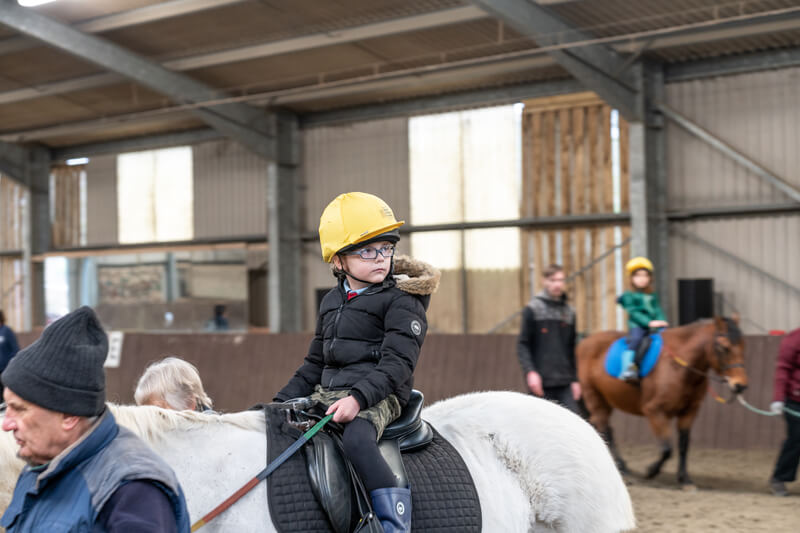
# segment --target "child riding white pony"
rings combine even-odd
[[[633,529],[635,524],[631,500],[605,444],[590,425],[567,410],[547,401],[511,392],[486,392],[465,395],[439,402],[425,409],[422,416],[458,450],[470,471],[481,502],[482,530],[486,532],[520,532],[608,533]],[[216,506],[266,466],[264,413],[255,411],[221,415],[168,411],[153,407],[112,406],[112,410],[118,421],[146,440],[174,468],[184,490],[192,519],[196,520]],[[203,528],[203,532],[275,532],[268,509],[265,484],[261,483],[232,507]],[[22,464],[15,456],[16,446],[10,434],[4,433],[0,439],[0,506],[6,507]]]

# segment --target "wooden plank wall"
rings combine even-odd
[[[20,250],[24,247],[23,242],[23,201],[25,194],[25,188],[9,178],[0,174],[0,250]]]
[[[240,410],[258,402],[269,401],[299,366],[308,348],[310,334],[164,334],[126,333],[120,368],[107,370],[108,400],[131,404],[136,381],[148,363],[170,355],[186,358],[198,367],[207,389],[219,409],[226,411]],[[415,386],[424,392],[428,404],[460,394],[482,390],[505,390],[524,391],[523,379],[516,356],[516,335],[467,335],[431,334],[426,339],[415,375]],[[707,396],[693,429],[692,447],[745,449],[760,448],[777,449],[785,435],[785,426],[782,418],[758,416],[736,403],[722,405]],[[744,397],[755,406],[765,408],[771,402],[772,382],[780,337],[746,336],[746,367],[751,381]],[[653,444],[653,454],[657,453],[656,442],[645,419],[616,412],[611,416],[616,438],[623,444]],[[35,340],[36,334],[22,333],[19,341],[24,347]]]
[[[11,250],[21,251],[25,248],[23,227],[24,221],[24,213],[23,208],[26,189],[7,177],[0,175],[0,250],[7,251]],[[21,330],[23,323],[23,310],[22,257],[0,257],[0,307],[4,312],[8,325],[16,330]]]
[[[77,166],[68,166],[64,165],[53,167],[52,172],[53,217],[52,224],[52,243],[55,248],[76,247],[81,245],[80,238],[81,227],[80,214],[80,192],[81,178],[85,171],[85,167],[81,165]]]
[[[612,157],[611,108],[592,93],[576,94],[526,101],[523,119],[523,172],[521,217],[535,217],[613,213],[615,209]],[[548,230],[523,230],[521,248],[523,269],[522,278],[524,301],[541,289],[541,273],[550,263],[561,263],[569,276],[630,236],[630,226],[592,226],[575,224],[563,228]],[[615,297],[622,288],[616,285],[617,265],[615,255],[611,254],[584,274],[576,277],[568,288],[572,303],[576,308],[579,332],[587,333],[617,327]],[[628,211],[628,124],[620,117],[619,132],[620,179],[619,184],[619,211]],[[629,246],[622,247],[622,264],[629,258]]]

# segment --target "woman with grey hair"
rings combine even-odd
[[[202,412],[211,411],[213,403],[211,399],[205,392],[198,372],[195,366],[177,357],[167,357],[148,366],[139,379],[134,395],[137,405],[152,405],[167,409],[178,410],[194,410]]]

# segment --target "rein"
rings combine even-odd
[[[307,431],[303,435],[276,458],[265,468],[238,490],[207,514],[191,526],[191,532],[195,532],[207,524],[214,518],[230,507],[247,493],[270,475],[282,464],[313,437],[324,425],[332,419],[333,413],[323,418]]]
[[[705,377],[711,381],[715,381],[719,383],[724,383],[725,379],[715,374],[712,374],[708,371],[701,371],[693,367],[686,361],[676,355],[664,343],[664,353],[668,356],[677,364],[687,370],[701,376]],[[709,394],[717,403],[726,404],[732,402],[733,398],[727,400],[718,394],[717,394],[709,382],[708,389]],[[726,366],[724,369],[740,366],[744,366],[740,364]]]

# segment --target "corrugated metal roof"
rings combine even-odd
[[[545,59],[536,65],[517,60],[519,53],[538,54],[536,43],[476,9],[469,2],[456,0],[280,0],[267,3],[255,0],[220,0],[219,7],[138,23],[101,32],[101,36],[157,62],[259,45],[273,46],[270,50],[237,55],[235,60],[215,59],[201,67],[177,67],[187,75],[234,96],[264,92],[262,106],[278,91],[303,90],[303,94],[281,102],[282,106],[298,112],[333,109],[459,91],[565,77],[564,71]],[[645,47],[645,56],[671,63],[758,51],[800,46],[800,0],[596,0],[548,3],[546,7],[595,41],[628,53]],[[0,135],[56,124],[123,115],[175,105],[139,83],[109,80],[80,82],[65,90],[52,83],[80,79],[101,72],[91,63],[41,45],[4,52],[10,32],[0,28]],[[147,0],[98,0],[91,2],[54,2],[36,10],[66,23],[77,23],[115,13],[124,18],[135,8],[167,9],[170,3]],[[452,23],[410,30],[398,21],[406,17],[435,14]],[[342,42],[335,40],[349,29],[388,22],[395,30],[374,29],[368,36]],[[274,45],[296,37],[326,35],[320,42],[277,51]],[[111,119],[95,126],[113,138],[121,131],[137,130],[132,123],[121,126]],[[40,137],[46,142],[73,143],[86,142],[86,131],[66,135]],[[321,96],[309,91],[347,82],[349,88]],[[409,78],[376,86],[375,79],[407,72]],[[476,59],[499,66],[493,69],[467,64]],[[36,86],[42,98],[16,91]],[[729,23],[724,32],[708,33],[724,20]],[[152,125],[169,121],[146,116],[141,119]],[[559,35],[559,41],[575,39],[574,35]],[[449,74],[429,76],[437,68]]]

